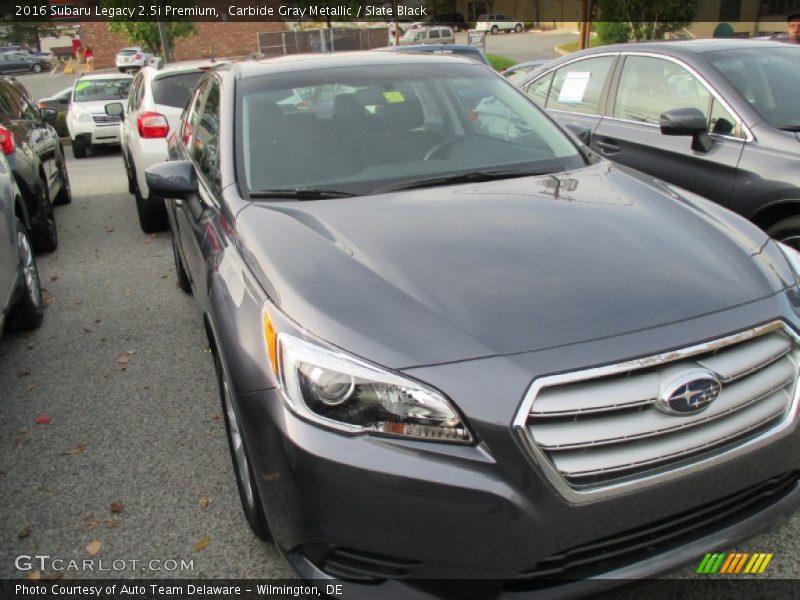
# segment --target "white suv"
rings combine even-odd
[[[106,104],[117,101],[124,101],[127,97],[133,78],[130,74],[95,73],[81,76],[74,84],[70,106],[67,115],[66,122],[72,143],[73,156],[77,159],[84,158],[89,148],[100,145],[120,145],[120,117],[109,115],[105,112]]]
[[[476,31],[489,31],[493,36],[500,31],[510,32],[511,31],[518,33],[522,32],[524,28],[523,23],[515,20],[508,16],[503,14],[484,14],[479,16],[476,26]]]
[[[145,169],[154,164],[168,159],[168,137],[177,127],[184,107],[187,103],[197,83],[205,71],[221,63],[206,61],[185,61],[165,65],[160,59],[154,59],[136,75],[129,96],[121,129],[122,141],[122,152],[129,184],[129,192],[134,195],[141,228],[146,233],[167,228],[168,222],[163,199],[151,197],[145,178]]]
[[[153,59],[153,54],[146,52],[141,47],[131,47],[121,49],[116,56],[115,62],[116,66],[120,72],[125,72],[131,70],[137,70],[143,68],[152,57]]]

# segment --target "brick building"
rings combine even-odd
[[[279,31],[285,29],[285,24],[280,22],[200,22],[196,23],[197,34],[190,38],[175,41],[174,55],[176,60],[190,60],[210,57],[212,52],[218,57],[229,56],[238,56],[258,51],[257,33],[269,31]],[[95,68],[114,67],[115,55],[119,49],[131,45],[128,41],[109,31],[107,22],[81,22],[81,36],[84,46],[92,46],[95,56]]]

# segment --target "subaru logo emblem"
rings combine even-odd
[[[695,414],[707,408],[718,396],[721,390],[721,384],[715,375],[709,371],[702,369],[696,369],[689,371],[685,371],[669,381],[662,387],[655,406],[662,412],[672,415],[690,415]]]

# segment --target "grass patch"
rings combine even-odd
[[[517,64],[517,61],[503,56],[489,53],[487,53],[486,56],[494,70],[499,71],[508,68]]]
[[[557,47],[559,50],[564,51],[569,53],[577,51],[579,43],[577,41],[565,44],[564,44]],[[604,45],[602,41],[598,38],[590,38],[590,48],[598,47]]]

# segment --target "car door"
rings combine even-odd
[[[527,95],[564,127],[575,123],[583,125],[595,131],[601,122],[607,94],[618,55],[614,53],[588,57],[574,61],[546,73],[523,87]]]
[[[143,97],[144,88],[143,73],[139,72],[132,83],[129,94],[124,117],[121,124],[122,151],[124,154],[124,159],[129,167],[135,166],[136,162],[134,154],[139,145],[138,140],[138,135],[137,120]]]
[[[608,102],[605,115],[592,137],[592,148],[607,158],[647,173],[723,204],[729,202],[737,168],[745,142],[745,134],[740,121],[695,72],[675,59],[648,55],[626,55]],[[661,134],[659,123],[662,112],[683,108],[696,108],[706,116],[713,144],[709,152],[692,150],[692,136],[667,136]]]

